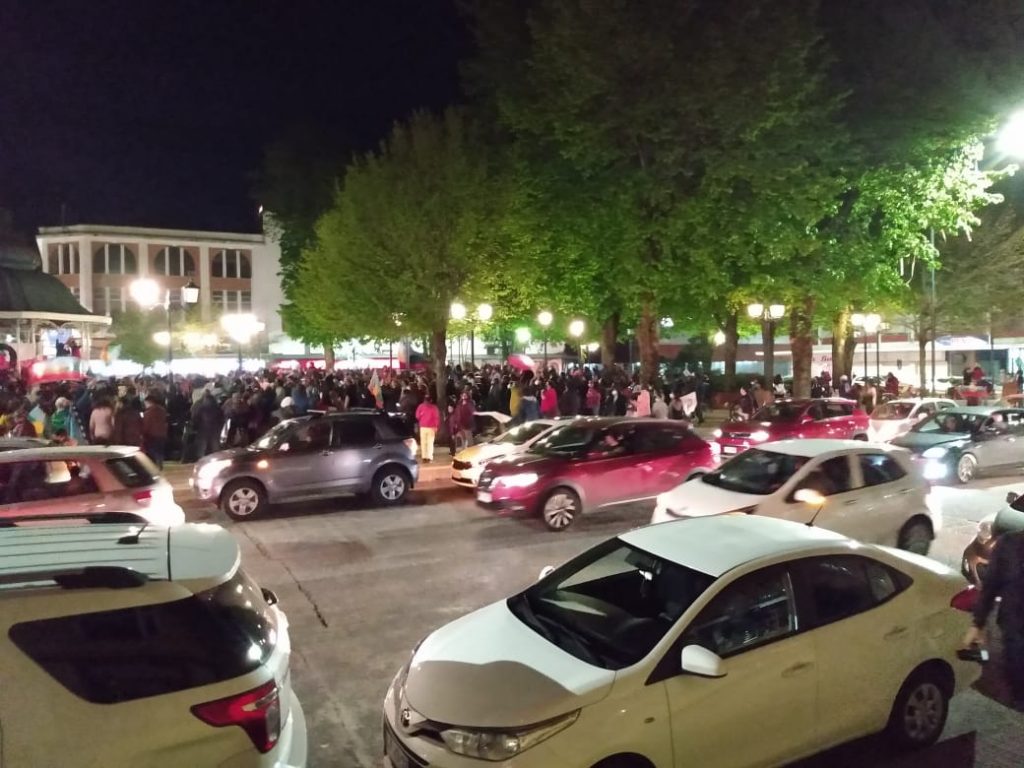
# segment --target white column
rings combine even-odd
[[[200,292],[199,301],[202,321],[209,322],[211,314],[210,257],[209,246],[205,245],[200,245],[199,250],[199,272],[195,280],[199,284]]]
[[[136,245],[137,250],[138,276],[147,276],[149,273],[148,246],[145,242],[141,242]]]
[[[92,279],[93,267],[92,240],[87,237],[78,238],[79,264],[79,287],[81,303],[88,310],[93,311],[93,283]]]

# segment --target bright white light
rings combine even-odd
[[[750,436],[750,439],[755,442],[762,442],[766,441],[770,438],[770,434],[767,431],[761,430],[753,432]]]
[[[575,338],[581,337],[585,331],[585,323],[581,320],[573,320],[569,325],[568,329],[571,336]]]
[[[200,290],[198,286],[190,279],[188,283],[182,288],[182,295],[183,303],[188,304],[194,304],[198,302]]]
[[[171,342],[171,336],[169,332],[164,330],[153,333],[153,339],[159,346],[169,346]]]
[[[450,311],[451,318],[458,321],[465,319],[467,312],[466,306],[458,302],[456,302],[451,304]]]
[[[763,317],[764,311],[764,305],[759,303],[753,303],[747,306],[747,312],[749,317],[753,319],[758,319]]]
[[[129,286],[129,291],[131,298],[143,308],[148,309],[152,308],[161,302],[161,289],[159,284],[154,280],[150,278],[139,278],[132,281]]]
[[[487,303],[481,303],[477,309],[477,317],[483,322],[487,322],[493,317],[493,307]]]
[[[861,313],[855,313],[851,315],[851,323],[856,327],[863,327],[865,320],[865,315]]]
[[[1024,109],[1013,114],[1001,130],[997,140],[997,149],[1004,154],[1017,158],[1024,158]]]
[[[773,304],[769,306],[769,314],[772,319],[776,320],[780,319],[784,316],[785,312],[785,306],[781,304]]]
[[[203,334],[195,331],[187,331],[182,334],[182,340],[187,349],[199,349],[203,344]]]
[[[537,318],[538,322],[541,326],[546,328],[552,324],[553,320],[553,316],[551,312],[546,310],[540,312]]]
[[[869,333],[874,333],[879,329],[882,319],[878,314],[871,313],[864,316],[864,323],[863,323],[865,330]]]
[[[209,347],[213,347],[217,346],[220,342],[219,338],[216,334],[212,333],[207,333],[202,336],[202,346]]]
[[[726,334],[721,330],[719,330],[714,333],[713,338],[713,343],[717,346],[724,344],[726,340]]]
[[[531,339],[531,334],[529,328],[524,327],[520,327],[515,330],[515,335],[517,342],[524,344],[528,343]]]
[[[226,314],[221,317],[221,326],[231,339],[241,344],[248,343],[250,339],[265,328],[265,324],[258,320],[253,314],[245,313]]]
[[[596,342],[592,342],[587,344],[586,348],[588,352],[597,352],[600,348],[600,344]]]
[[[670,317],[665,317],[660,320],[660,324],[662,328],[670,329],[674,327],[674,320]]]

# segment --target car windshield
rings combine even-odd
[[[756,411],[751,419],[753,421],[778,422],[792,422],[798,420],[804,412],[806,407],[804,404],[800,404],[788,402],[780,402],[767,405]]]
[[[703,594],[715,580],[711,576],[650,554],[616,538],[606,541],[565,564],[533,586],[508,600],[508,607],[523,623],[561,649],[590,664],[612,670],[622,669],[644,659],[679,619],[689,606]]]
[[[892,402],[879,405],[871,412],[871,420],[903,420],[909,418],[914,407],[914,403],[907,403]]]
[[[289,430],[293,426],[301,421],[293,419],[281,422],[276,425],[251,445],[253,447],[264,450],[276,447],[281,441],[283,437]]]
[[[594,427],[567,425],[554,430],[550,434],[540,439],[529,448],[530,452],[545,455],[575,455],[583,452],[592,443],[596,433]]]
[[[749,494],[768,495],[778,490],[808,461],[808,457],[786,454],[760,449],[749,449],[728,461],[716,470],[704,475],[701,479],[704,483],[730,491]]]
[[[954,412],[946,410],[933,415],[915,426],[912,430],[914,432],[934,434],[971,434],[978,430],[988,417],[984,414],[976,413]]]
[[[551,428],[547,423],[530,422],[516,427],[500,436],[493,441],[496,444],[516,446],[522,445]]]

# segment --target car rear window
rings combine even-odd
[[[235,577],[214,588],[177,601],[30,621],[14,625],[9,631],[10,640],[49,675],[74,694],[92,703],[109,704],[166,694],[228,680],[249,673],[267,661],[277,641],[275,619],[259,588],[241,571]]]
[[[140,455],[132,455],[107,460],[105,464],[110,471],[125,488],[135,488],[147,486],[153,484],[158,476],[158,470],[144,457]]]
[[[403,440],[414,437],[414,431],[412,421],[407,421],[404,417],[388,415],[387,417],[378,421],[378,427],[381,434],[384,439],[398,439]]]

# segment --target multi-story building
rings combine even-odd
[[[199,287],[199,310],[203,320],[215,320],[221,313],[252,313],[266,326],[257,344],[264,349],[283,337],[280,309],[283,299],[280,277],[280,247],[276,239],[265,234],[254,234],[143,228],[83,224],[71,226],[41,228],[36,237],[44,271],[58,277],[86,309],[101,315],[111,315],[128,307],[131,300],[130,284],[139,277],[151,278],[170,291],[171,310],[180,310],[182,298],[181,288],[191,281]]]

